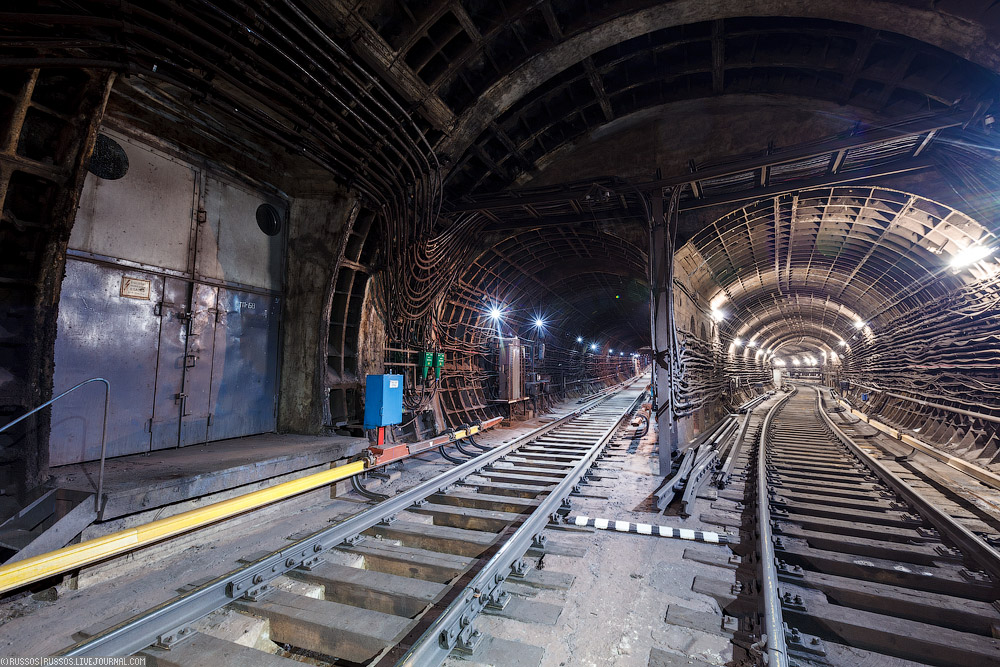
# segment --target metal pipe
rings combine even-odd
[[[97,495],[95,499],[95,512],[100,512],[100,504],[103,491],[103,483],[106,453],[106,436],[107,422],[110,400],[110,383],[106,378],[96,377],[81,382],[21,416],[17,418],[0,428],[1,433],[32,415],[49,406],[80,387],[93,382],[102,382],[105,386],[104,412],[102,425],[100,471]]]

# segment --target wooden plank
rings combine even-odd
[[[484,479],[481,481],[468,481],[467,484],[474,486],[481,491],[489,494],[510,496],[520,498],[533,499],[541,495],[548,494],[551,490],[551,485],[547,486],[535,486],[520,484],[510,484],[494,480]]]
[[[553,478],[557,480],[564,478],[566,475],[566,471],[557,471],[547,468],[536,467],[526,464],[513,464],[503,461],[487,467],[483,470],[492,472],[494,471],[508,473],[515,473],[540,477]]]
[[[813,548],[829,550],[887,559],[892,559],[929,566],[933,566],[939,561],[951,559],[937,551],[938,544],[908,544],[850,536],[843,536],[803,529],[795,524],[787,523],[783,525],[781,535],[804,540]]]
[[[490,615],[506,618],[526,623],[532,623],[552,626],[556,624],[561,613],[562,606],[512,596],[504,609],[485,608],[484,612]]]
[[[795,515],[789,514],[788,519],[772,517],[777,519],[775,532],[780,534],[786,525],[793,525],[792,520],[805,529],[814,531],[845,535],[851,535],[869,539],[893,541],[906,543],[910,542],[914,543],[936,541],[917,532],[916,527],[900,527],[870,524],[857,521],[842,520],[802,515]]]
[[[148,648],[136,655],[146,658],[147,667],[189,667],[193,665],[210,665],[214,667],[245,667],[249,665],[264,667],[295,667],[301,663],[248,647],[201,633],[195,633],[194,635],[168,649]]]
[[[465,571],[473,560],[469,558],[386,543],[376,540],[368,540],[352,547],[339,547],[341,551],[363,556],[366,569],[407,577],[412,577],[440,583],[447,583]]]
[[[410,619],[333,602],[291,594],[280,590],[272,592],[265,600],[257,602],[237,600],[232,603],[235,608],[269,620],[272,640],[356,662],[365,662],[396,641],[413,623]]]
[[[491,510],[503,512],[523,514],[532,512],[541,502],[541,500],[530,498],[518,498],[507,495],[495,495],[482,493],[454,491],[447,494],[438,493],[429,497],[430,501],[438,504]]]
[[[991,601],[996,597],[996,586],[977,584],[970,581],[961,575],[958,567],[927,567],[915,565],[903,565],[896,561],[868,557],[864,558],[852,555],[810,548],[804,541],[789,538],[774,546],[778,557],[791,564],[796,564],[808,569],[830,574],[932,592],[956,594],[975,599]]]
[[[365,535],[377,536],[389,540],[399,541],[403,546],[469,557],[477,557],[500,538],[494,533],[423,524],[398,520],[388,524],[378,524],[364,531]]]
[[[851,645],[906,659],[935,664],[976,665],[1000,665],[1000,640],[920,622],[829,604],[824,594],[784,582],[779,588],[780,592],[801,596],[805,603],[805,612],[789,607],[783,608],[783,616],[790,625],[807,623],[821,628],[821,634]]]
[[[331,601],[404,617],[412,618],[440,596],[447,587],[442,584],[415,578],[324,562],[309,570],[296,569],[289,572],[290,576],[302,581],[325,586],[325,599]]]
[[[558,478],[544,477],[535,475],[521,474],[515,472],[495,470],[484,470],[476,473],[476,476],[483,477],[496,481],[512,484],[518,484],[536,486],[552,486],[558,484],[561,480]]]
[[[778,577],[783,581],[793,584],[802,584],[821,591],[833,602],[844,606],[879,613],[884,613],[921,622],[931,623],[958,630],[990,635],[994,627],[1000,627],[1000,611],[990,602],[977,601],[948,595],[914,590],[902,587],[807,571],[800,577]]]
[[[433,517],[434,525],[488,532],[498,532],[515,521],[524,518],[522,514],[486,509],[480,509],[428,502],[422,505],[409,508],[408,512],[425,515]]]

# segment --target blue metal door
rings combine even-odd
[[[208,427],[211,412],[211,391],[216,320],[216,303],[218,288],[167,277],[162,306],[155,402],[152,426],[152,449],[160,449],[202,443],[208,441]]]
[[[158,308],[160,316],[160,332],[158,344],[158,360],[156,372],[156,390],[152,416],[151,439],[151,450],[177,447],[180,436],[180,419],[183,388],[183,370],[187,333],[187,325],[190,319],[189,308],[189,297],[190,283],[176,278],[167,277],[165,281],[162,300]]]
[[[145,452],[150,449],[149,417],[153,406],[160,318],[155,308],[162,299],[163,277],[121,267],[109,267],[69,258],[67,262],[59,308],[58,331],[55,347],[54,392],[60,392],[83,380],[100,375],[111,382],[111,403],[108,417],[107,452],[108,457]],[[99,459],[104,393],[99,384],[92,384],[53,404],[50,443],[50,465],[56,466]]]
[[[276,424],[276,400],[278,367],[278,326],[280,307],[280,298],[220,288],[218,300],[218,322],[215,329],[214,365],[212,379],[212,419],[209,428],[209,440],[216,440],[273,431]]]
[[[183,393],[180,446],[202,443],[209,440],[208,432],[211,410],[210,392],[212,383],[213,357],[216,335],[216,302],[219,288],[197,283],[192,286],[191,317],[188,328],[184,364]]]

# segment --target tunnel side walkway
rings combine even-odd
[[[235,489],[281,477],[291,478],[312,472],[315,467],[353,456],[369,445],[366,439],[341,436],[320,436],[271,433],[231,439],[110,459],[106,461],[104,490],[107,500],[103,516],[104,521]],[[100,462],[89,462],[53,468],[53,486],[96,493]]]

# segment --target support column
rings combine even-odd
[[[677,225],[677,208],[679,189],[674,189],[665,215],[662,191],[656,190],[650,194],[651,205],[649,271],[651,298],[651,336],[653,353],[652,376],[654,396],[654,414],[658,430],[659,462],[659,475],[668,475],[671,469],[673,453],[677,450],[677,427],[674,419],[673,384],[676,380],[676,348],[672,299],[673,259]]]
[[[343,258],[345,246],[358,212],[359,205],[356,193],[341,191],[320,197],[319,195],[299,197],[293,200],[289,218],[289,235],[286,268],[286,294],[282,317],[282,363],[278,413],[278,431],[315,434],[323,430],[326,403],[325,380],[332,294],[339,264]]]

